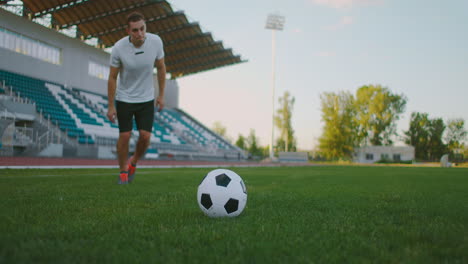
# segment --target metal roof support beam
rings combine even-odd
[[[31,9],[28,7],[24,5],[23,4],[23,8],[22,15],[24,17],[26,17],[31,20],[33,15]]]
[[[109,16],[118,14],[126,12],[154,4],[155,3],[163,3],[166,1],[162,0],[147,0],[147,1],[139,3],[134,4],[127,7],[117,9],[108,11],[92,16],[84,18],[65,24],[61,25],[61,29],[67,28],[74,25],[78,25],[98,20]]]
[[[192,36],[185,38],[178,39],[173,41],[170,41],[165,43],[166,47],[170,45],[174,45],[185,42],[186,41],[195,40],[199,38],[210,37],[210,38],[212,37],[211,33],[204,33],[200,34],[197,35],[193,36]]]
[[[162,37],[162,36],[166,34],[170,34],[174,32],[190,28],[195,27],[200,25],[196,22],[192,23],[191,23],[175,27],[165,30],[157,32],[158,35]]]
[[[54,17],[55,16],[51,16],[51,22],[50,20],[51,26],[52,28],[56,30],[59,30],[60,28],[60,27],[58,23]]]
[[[87,36],[87,38],[98,37],[104,36],[105,35],[123,30],[127,27],[127,24],[121,24],[120,26],[103,31],[93,34]],[[158,35],[164,34],[167,33],[189,27],[198,25],[198,23],[190,23],[192,24],[183,25],[172,29],[159,32],[158,31]],[[150,20],[147,20],[147,22],[155,22],[159,21],[163,19],[169,19],[175,16],[182,15],[184,14],[181,12],[175,12],[169,15],[163,16],[157,18],[159,20],[154,19]]]
[[[77,27],[76,30],[76,38],[83,40],[84,40],[85,36],[84,38],[84,35],[81,30]]]
[[[198,45],[194,47],[179,49],[172,52],[165,52],[166,56],[172,56],[179,55],[185,53],[194,52],[200,49],[211,47],[218,45],[222,45],[222,43],[221,41],[217,41],[215,42],[210,43],[203,45]]]
[[[40,17],[49,13],[51,13],[67,8],[75,7],[75,6],[83,4],[92,0],[77,0],[70,2],[47,9],[40,12],[35,13],[33,16],[33,18],[35,18]]]
[[[166,65],[169,66],[174,66],[181,63],[198,59],[214,56],[220,54],[226,53],[227,52],[231,52],[232,55],[232,49],[222,49],[224,50],[220,50],[208,53],[201,55],[192,56],[188,57],[185,57],[176,61],[170,61],[166,62]]]

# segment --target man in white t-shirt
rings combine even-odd
[[[118,184],[126,184],[133,181],[137,163],[144,155],[149,145],[153,126],[155,106],[162,110],[164,106],[164,94],[166,74],[163,45],[161,38],[154,34],[146,33],[146,23],[143,15],[135,11],[127,17],[127,36],[116,42],[112,50],[110,62],[110,70],[108,82],[108,118],[113,122],[118,118],[119,136],[117,144],[118,161],[120,169]],[[133,126],[134,119],[139,133],[139,137],[134,154],[128,160],[129,144]],[[156,65],[159,94],[155,101],[154,94],[153,72],[154,65]],[[120,74],[119,82],[117,87],[117,78]]]

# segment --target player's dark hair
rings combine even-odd
[[[130,22],[137,22],[141,20],[144,20],[145,22],[145,18],[142,13],[137,12],[134,12],[130,13],[127,17],[127,25],[130,25]]]

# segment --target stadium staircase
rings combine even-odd
[[[46,148],[49,144],[60,143],[69,149],[74,147],[79,143],[68,138],[66,134],[53,124],[50,119],[46,118],[35,110],[36,104],[30,100],[20,97],[14,92],[6,86],[2,84],[2,88],[6,92],[0,95],[0,120],[3,124],[0,128],[0,136],[3,140],[7,140],[9,144],[4,144],[1,152],[0,156],[10,156],[14,155],[29,156],[38,156],[41,151]],[[8,131],[5,130],[6,126],[10,126]],[[3,134],[5,137],[2,136],[2,131],[8,134]],[[5,152],[7,145],[9,150]]]
[[[59,101],[58,91],[65,93],[65,89],[57,84],[48,82],[5,71],[0,71],[0,79],[5,81],[6,85],[11,87],[13,92],[20,97],[28,99],[36,103],[36,111],[49,120],[67,134],[68,137],[77,139],[80,144],[94,144],[93,138],[90,134],[86,134],[83,128],[78,126],[76,120],[72,117],[69,109],[63,101]]]

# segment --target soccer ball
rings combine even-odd
[[[244,183],[241,177],[233,171],[225,169],[217,169],[209,172],[202,181],[198,187],[197,198],[200,209],[209,217],[235,217],[242,213],[245,207],[247,200],[247,191]]]

